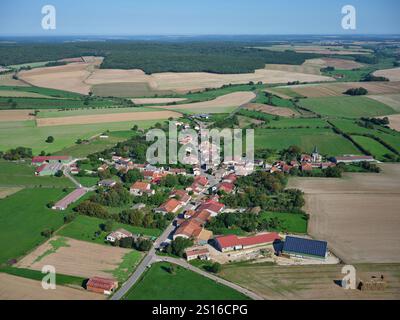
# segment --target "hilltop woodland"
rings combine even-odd
[[[32,43],[4,44],[0,45],[0,65],[10,65],[46,61],[54,61],[64,58],[69,58],[87,55],[102,56],[106,57],[100,67],[107,69],[141,69],[148,74],[159,72],[199,72],[228,73],[247,73],[264,68],[265,64],[272,64],[276,63],[298,65],[309,59],[319,57],[320,55],[305,53],[297,53],[293,51],[278,52],[251,48],[254,44],[250,43],[222,42],[190,42],[180,43],[125,41],[108,41],[106,42],[67,43],[54,43],[48,44]]]

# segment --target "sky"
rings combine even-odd
[[[400,1],[394,0],[201,0],[86,0],[0,0],[0,36],[14,35],[23,36],[38,35],[42,36],[73,35],[209,35],[261,34],[265,35],[296,34],[400,34]],[[42,10],[43,5],[53,5],[56,10],[56,30],[42,30]],[[343,30],[341,22],[343,15],[341,11],[344,5],[353,5],[356,10],[356,30]]]

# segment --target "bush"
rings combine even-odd
[[[46,140],[44,141],[47,143],[53,143],[55,139],[54,138],[53,136],[48,136]]]

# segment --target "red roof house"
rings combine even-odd
[[[111,279],[109,279],[98,277],[92,277],[94,278],[90,278],[86,285],[86,289],[89,291],[110,295],[118,286],[118,282],[115,281]]]
[[[164,214],[169,213],[176,213],[181,207],[181,202],[173,198],[171,198],[164,203],[158,208],[155,209],[155,212]]]
[[[270,244],[277,240],[281,240],[278,234],[273,232],[274,233],[266,233],[248,237],[239,237],[235,235],[231,235],[216,237],[215,241],[217,249],[222,252],[236,250],[240,250],[249,248],[257,246]]]

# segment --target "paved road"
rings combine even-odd
[[[157,256],[157,261],[162,261],[176,264],[187,269],[197,273],[214,281],[229,287],[249,297],[254,300],[263,300],[265,299],[251,291],[233,283],[214,275],[195,267],[184,260],[165,256]]]
[[[111,300],[119,300],[123,298],[123,297],[134,285],[151,264],[157,261],[156,249],[165,241],[166,241],[169,236],[173,231],[175,227],[172,222],[154,243],[153,247],[148,253],[138,266],[135,271],[131,276],[124,284],[111,298]]]

